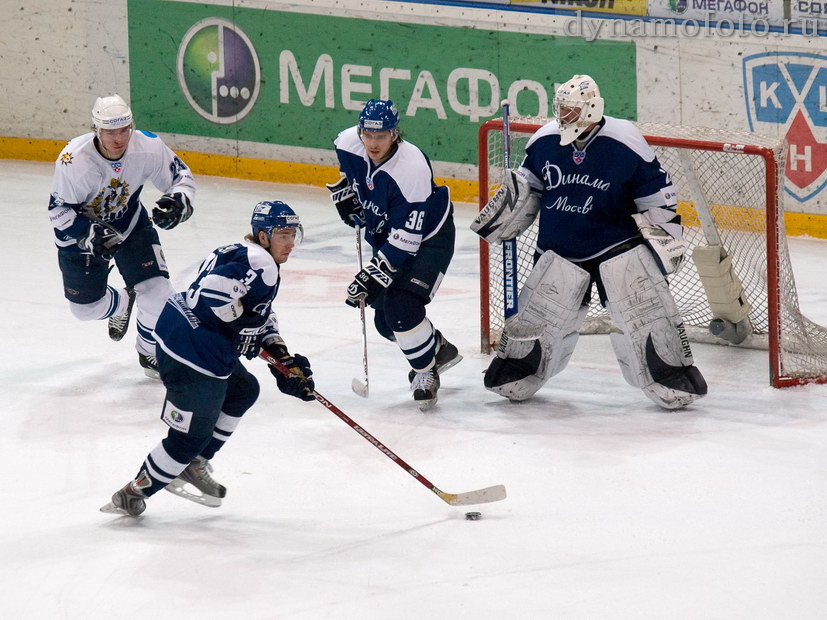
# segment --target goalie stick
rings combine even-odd
[[[715,336],[735,344],[740,344],[753,332],[749,317],[750,305],[744,294],[743,287],[736,273],[730,257],[721,239],[702,188],[694,169],[690,154],[682,149],[678,149],[689,192],[696,209],[707,246],[697,246],[693,252],[693,259],[712,311],[714,317],[709,326],[709,331]]]
[[[517,286],[518,277],[517,268],[517,244],[516,239],[502,240],[503,280],[503,291],[504,297],[503,315],[504,321],[515,315],[518,311]],[[510,172],[510,165],[511,161],[510,150],[509,104],[508,100],[502,100],[502,106],[503,128],[502,127],[504,149],[503,166],[503,183],[505,183]]]
[[[368,398],[369,394],[369,379],[367,349],[366,328],[365,305],[364,299],[360,299],[359,307],[360,311],[361,329],[362,359],[364,377],[364,381],[353,377],[351,385],[353,392],[364,398]],[[359,271],[363,270],[363,262],[361,238],[361,227],[356,224],[356,243]]]
[[[502,484],[462,493],[448,493],[439,489],[381,442],[318,392],[315,392],[315,399],[324,406],[395,463],[450,506],[461,506],[495,502],[506,498],[506,489]],[[284,376],[291,376],[290,370],[273,356],[266,351],[262,351],[259,356]]]

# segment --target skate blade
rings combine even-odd
[[[452,360],[444,364],[438,368],[438,374],[441,376],[444,372],[458,364],[463,358],[463,356],[459,355]]]
[[[180,497],[199,504],[210,507],[220,507],[223,499],[204,494],[199,491],[196,493],[189,491],[186,487],[187,483],[181,480],[175,479],[165,487],[165,490]],[[190,486],[189,488],[195,488]]]
[[[153,369],[143,368],[145,376],[151,379],[158,380],[160,381],[160,376],[159,372]]]
[[[420,411],[425,411],[429,410],[435,406],[437,402],[437,398],[436,397],[432,399],[416,401]]]
[[[110,502],[105,505],[100,507],[100,512],[112,514],[129,515],[129,513],[124,509],[116,506],[113,502]]]

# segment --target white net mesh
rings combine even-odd
[[[685,237],[690,244],[689,257],[695,246],[708,244],[692,198],[691,185],[696,180],[708,205],[722,244],[731,257],[734,269],[741,281],[751,308],[749,316],[754,332],[741,346],[768,348],[770,353],[771,382],[778,387],[802,382],[827,380],[827,330],[802,316],[784,233],[782,197],[785,143],[749,133],[661,125],[637,124],[653,147],[661,164],[672,176],[685,229]],[[697,341],[725,343],[709,334],[708,327],[713,315],[693,261],[688,259],[679,273],[670,277],[670,287],[692,339]],[[482,266],[483,289],[488,288],[488,325],[482,324],[483,345],[496,343],[502,330],[502,258],[499,249],[491,247],[487,264]],[[503,179],[503,138],[500,123],[490,121],[481,128],[480,181],[488,187],[488,196],[492,196]],[[547,119],[513,118],[511,122],[511,164],[517,168],[522,158],[526,141]],[[518,239],[518,281],[521,286],[531,269],[537,231],[536,223]],[[593,301],[582,331],[586,333],[607,333],[611,326],[607,313],[599,304],[593,291]],[[745,149],[740,145],[751,145],[760,149]],[[769,211],[771,221],[769,235],[767,225]],[[760,151],[763,155],[743,151]]]

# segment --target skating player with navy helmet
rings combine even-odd
[[[100,510],[137,516],[145,510],[147,498],[164,488],[182,497],[209,506],[219,506],[227,490],[211,477],[211,460],[232,434],[246,411],[256,402],[260,390],[258,382],[240,361],[240,357],[255,358],[263,348],[290,369],[293,375],[288,378],[271,367],[280,391],[305,401],[314,401],[314,383],[309,362],[305,356],[290,354],[281,336],[272,306],[280,284],[280,265],[286,262],[303,233],[299,217],[289,205],[278,201],[264,201],[256,205],[251,220],[251,231],[242,242],[217,248],[206,257],[195,280],[185,292],[172,295],[160,315],[155,331],[160,376],[167,390],[161,417],[169,429],[165,438],[147,454],[135,478],[113,495],[112,501]]]
[[[363,303],[375,309],[374,324],[384,338],[396,342],[411,367],[408,377],[414,399],[423,411],[436,404],[441,373],[462,360],[456,347],[448,341],[426,316],[426,306],[435,296],[453,256],[455,237],[453,210],[448,188],[436,185],[429,159],[420,149],[402,138],[399,128],[399,112],[391,100],[374,100],[367,102],[359,116],[358,124],[341,132],[334,142],[341,172],[340,181],[328,186],[338,213],[347,225],[361,228],[373,254],[372,260],[358,273],[347,289],[346,304],[356,307]]]

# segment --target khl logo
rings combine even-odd
[[[193,25],[184,36],[178,50],[177,73],[179,84],[188,102],[199,115],[213,123],[228,124],[239,121],[251,111],[258,97],[260,88],[260,66],[257,54],[249,38],[232,22],[218,18],[206,18]]]
[[[786,133],[789,149],[787,156],[785,190],[797,200],[803,202],[818,194],[827,183],[827,57],[821,54],[786,52],[768,52],[747,57],[742,61],[749,130],[774,135],[779,124]]]

